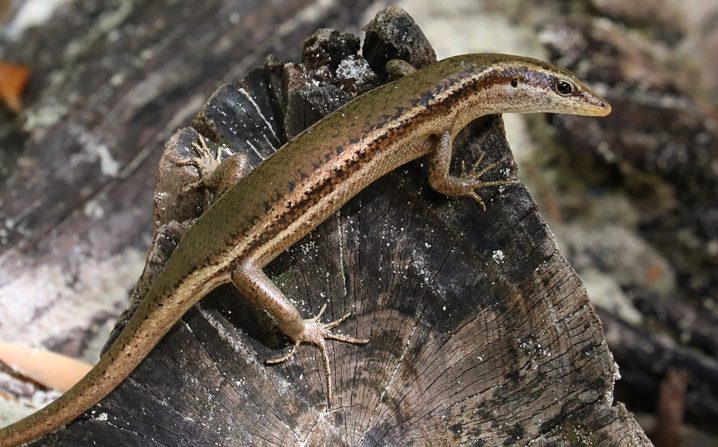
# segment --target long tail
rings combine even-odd
[[[15,423],[0,429],[0,447],[13,447],[36,439],[66,424],[82,414],[116,388],[142,361],[179,318],[207,292],[217,285],[205,283],[196,288],[175,288],[172,293],[159,299],[150,291],[116,340],[95,366],[78,383],[52,403],[40,410]]]
[[[15,423],[0,429],[0,447],[10,447],[22,444],[35,439],[64,425],[83,413],[113,390],[139,364],[142,359],[137,351],[124,361],[118,363],[116,354],[120,354],[119,350],[115,350],[113,346],[94,368],[79,382],[56,400],[42,409]]]

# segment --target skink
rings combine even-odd
[[[494,166],[475,169],[460,177],[449,173],[453,137],[472,120],[487,114],[550,112],[604,117],[611,111],[610,105],[582,84],[573,74],[543,61],[523,57],[497,54],[468,54],[439,61],[357,97],[296,136],[222,194],[185,234],[125,328],[93,369],[83,379],[50,405],[10,426],[0,429],[0,447],[13,446],[33,440],[71,421],[107,395],[129,375],[182,315],[207,293],[221,284],[233,282],[243,295],[273,316],[282,332],[295,341],[291,352],[273,363],[288,359],[303,342],[320,348],[329,386],[328,401],[331,406],[331,369],[325,346],[326,338],[359,344],[368,342],[331,331],[348,316],[323,324],[318,317],[305,319],[283,293],[262,271],[265,266],[379,177],[412,160],[428,156],[429,183],[434,190],[449,196],[467,196],[484,206],[476,189],[508,183],[504,181],[482,181],[482,175]]]

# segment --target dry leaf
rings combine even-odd
[[[59,354],[44,350],[32,348],[22,345],[0,342],[0,361],[18,372],[50,389],[54,389],[64,392],[76,383],[90,370],[92,366],[84,362]]]
[[[19,113],[22,108],[21,96],[27,83],[31,71],[26,66],[8,63],[4,62],[0,62],[0,98],[14,113]]]

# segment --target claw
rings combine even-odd
[[[351,314],[352,313],[348,313],[346,314],[340,318],[331,322],[325,324],[324,327],[326,329],[331,329],[339,325],[348,318]]]
[[[328,408],[331,408],[331,404],[333,400],[332,378],[331,365],[329,359],[328,353],[326,349],[326,345],[323,339],[321,339],[318,344],[316,344],[321,353],[326,374],[327,382],[327,390]]]
[[[199,142],[193,141],[192,146],[196,153],[198,157],[203,158],[211,158],[212,156],[208,146],[204,137],[200,134],[198,134]],[[216,159],[218,162],[219,160],[217,157]]]
[[[460,173],[461,177],[471,177],[475,176],[479,166],[480,166],[483,161],[486,154],[484,151],[481,151],[477,160],[473,162],[470,170],[466,170],[465,161],[462,159],[461,163],[462,168]]]
[[[331,330],[345,321],[352,313],[348,313],[338,319],[328,323],[320,323],[319,320],[326,309],[326,304],[324,304],[316,316],[304,320],[304,330],[301,336],[296,340],[290,352],[276,359],[267,360],[266,364],[275,365],[286,361],[296,354],[301,343],[306,342],[314,345],[320,350],[322,357],[327,379],[328,399],[328,406],[330,409],[333,396],[332,385],[332,372],[325,341],[328,339],[355,344],[365,344],[369,342],[369,339],[361,339],[345,335],[332,333]]]
[[[469,196],[477,202],[484,212],[486,211],[486,205],[482,198],[481,198],[479,194],[472,190],[472,191],[469,192]]]
[[[478,167],[479,166],[476,166],[472,175],[474,178],[479,179],[486,173],[505,161],[506,161],[506,157],[503,158],[490,164],[489,164],[482,169],[477,171]]]
[[[318,322],[321,317],[324,313],[326,309],[326,304],[327,303],[323,304],[318,314],[311,318],[309,320],[313,322]]]
[[[205,185],[205,181],[218,166],[221,162],[221,151],[219,146],[216,154],[212,154],[205,138],[200,134],[198,134],[198,141],[194,141],[190,144],[195,154],[186,159],[176,161],[175,165],[180,167],[189,166],[196,169],[199,175],[199,180],[186,184],[182,189],[182,193],[186,194],[192,191],[196,190]]]
[[[297,352],[301,342],[300,341],[296,341],[289,353],[288,353],[283,356],[277,358],[271,359],[266,360],[265,363],[271,365],[279,364],[284,362],[288,360]]]
[[[462,162],[462,177],[467,179],[470,183],[470,191],[466,194],[477,202],[484,212],[486,209],[486,205],[484,201],[476,191],[478,189],[487,187],[504,186],[518,183],[517,180],[482,181],[481,178],[487,173],[506,161],[509,157],[504,157],[499,160],[489,164],[480,169],[479,168],[486,154],[482,151],[478,158],[473,164],[471,170],[467,173],[464,165]]]

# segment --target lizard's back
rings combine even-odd
[[[465,73],[496,63],[503,55],[476,55],[472,60],[465,57],[449,58],[429,66],[413,74],[365,93],[299,134],[250,172],[237,184],[216,201],[192,227],[170,260],[168,267],[188,273],[199,265],[212,265],[219,254],[231,250],[241,259],[252,254],[253,249],[285,230],[330,192],[340,180],[344,182],[388,148],[389,144],[380,144],[383,139],[390,138],[400,141],[402,127],[421,125],[421,120],[415,119],[439,101],[434,99],[443,94],[449,94],[459,80],[466,78]],[[367,185],[390,169],[383,162],[381,172],[370,172],[368,176],[356,180]],[[282,243],[281,251],[292,242],[309,232],[314,226],[305,225],[305,230],[293,233],[293,238]],[[342,204],[336,203],[319,212],[313,219],[320,221]],[[409,154],[409,159],[416,158],[415,154]]]

